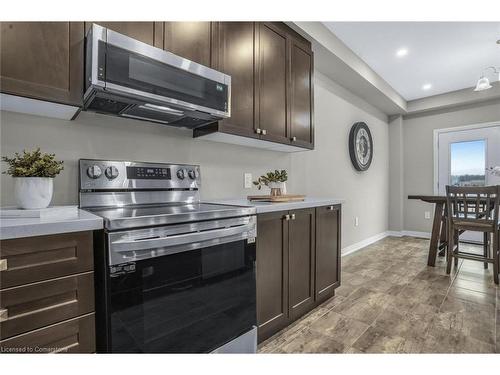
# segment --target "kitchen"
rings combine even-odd
[[[282,338],[304,322],[348,298],[355,277],[351,267],[344,278],[343,259],[352,264],[350,255],[371,246],[392,247],[398,212],[396,173],[404,173],[391,153],[400,146],[392,134],[403,126],[389,114],[401,113],[399,99],[390,100],[390,88],[373,100],[377,85],[347,88],[341,77],[346,61],[329,67],[335,56],[328,42],[339,39],[320,22],[182,21],[90,22],[2,22],[1,121],[2,157],[35,150],[54,155],[65,167],[55,176],[51,206],[79,206],[77,215],[14,219],[3,216],[1,229],[2,267],[2,348],[51,347],[56,352],[95,353],[273,353]],[[2,175],[1,206],[6,211],[16,204],[17,179]],[[328,352],[353,352],[361,347],[353,340]],[[412,244],[427,257],[427,240]]]

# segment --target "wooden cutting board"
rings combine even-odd
[[[277,196],[265,195],[257,195],[253,196],[248,196],[247,199],[251,201],[270,202],[275,203],[282,202],[303,201],[304,201],[306,196],[304,195],[281,195]]]

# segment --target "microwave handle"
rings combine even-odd
[[[149,249],[166,247],[182,245],[192,243],[206,241],[214,239],[228,237],[245,233],[255,232],[255,226],[254,222],[249,224],[243,225],[220,229],[169,236],[157,238],[133,240],[121,240],[110,243],[110,249],[115,252],[125,252],[145,250]]]

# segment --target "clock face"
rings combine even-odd
[[[354,124],[351,130],[349,138],[349,148],[351,160],[356,170],[363,171],[368,169],[371,163],[373,155],[373,142],[370,131],[367,125],[363,122],[359,122]]]

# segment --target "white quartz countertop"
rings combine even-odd
[[[103,229],[103,222],[102,218],[83,210],[78,210],[78,215],[76,216],[40,219],[42,218],[14,218],[12,219],[0,218],[0,240],[56,234],[82,231]]]
[[[257,214],[264,213],[299,209],[341,204],[344,203],[344,199],[330,198],[324,198],[306,197],[304,201],[286,202],[273,203],[267,202],[251,202],[245,198],[225,199],[221,199],[203,200],[207,203],[224,204],[232,205],[255,207]]]

